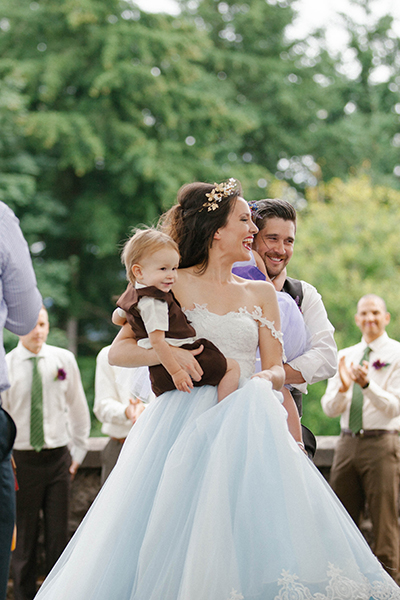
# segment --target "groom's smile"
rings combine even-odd
[[[278,218],[271,218],[267,220],[264,228],[256,235],[253,247],[260,255],[265,264],[269,277],[273,278],[280,274],[287,265],[292,256],[295,236],[295,226],[293,222]]]

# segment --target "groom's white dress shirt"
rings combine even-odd
[[[295,371],[300,371],[306,383],[301,384],[294,384],[292,386],[307,394],[307,384],[312,384],[330,378],[336,373],[337,365],[337,347],[334,338],[334,327],[330,322],[320,294],[318,292],[315,287],[305,281],[301,281],[303,292],[303,300],[301,305],[301,309],[309,337],[309,341],[310,347],[305,353],[288,363]]]

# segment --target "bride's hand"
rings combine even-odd
[[[273,365],[270,369],[266,369],[254,374],[251,378],[257,377],[262,378],[266,380],[271,382],[273,389],[279,391],[281,390],[285,380],[285,377],[283,367],[277,365]]]
[[[171,346],[171,350],[174,352],[174,357],[179,364],[191,377],[195,381],[200,381],[203,375],[203,371],[195,357],[203,351],[204,347],[202,344],[198,349],[192,350],[187,350],[182,348]]]
[[[253,374],[251,378],[261,378],[266,380],[272,382],[272,372],[269,370],[264,370]]]

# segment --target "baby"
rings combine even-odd
[[[234,360],[225,358],[215,345],[205,339],[196,340],[196,333],[183,312],[171,289],[177,279],[180,256],[178,247],[172,238],[153,228],[136,231],[125,245],[122,254],[122,260],[126,268],[127,277],[131,284],[116,303],[124,312],[119,313],[120,320],[113,315],[113,321],[119,324],[126,319],[132,328],[139,346],[154,349],[161,364],[149,368],[151,384],[156,396],[174,389],[189,392],[193,386],[218,385],[218,402],[237,389],[240,375],[239,364]],[[191,350],[198,348],[202,344],[205,350],[195,356],[204,373],[200,382],[195,382],[176,360],[170,346],[177,346]]]

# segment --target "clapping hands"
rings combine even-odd
[[[359,385],[363,388],[367,386],[369,382],[368,375],[368,361],[363,361],[362,365],[355,365],[351,363],[349,368],[346,364],[344,355],[342,356],[339,361],[338,369],[342,384],[340,388],[339,387],[339,392],[343,393],[347,392],[350,387],[351,383],[353,382]]]

